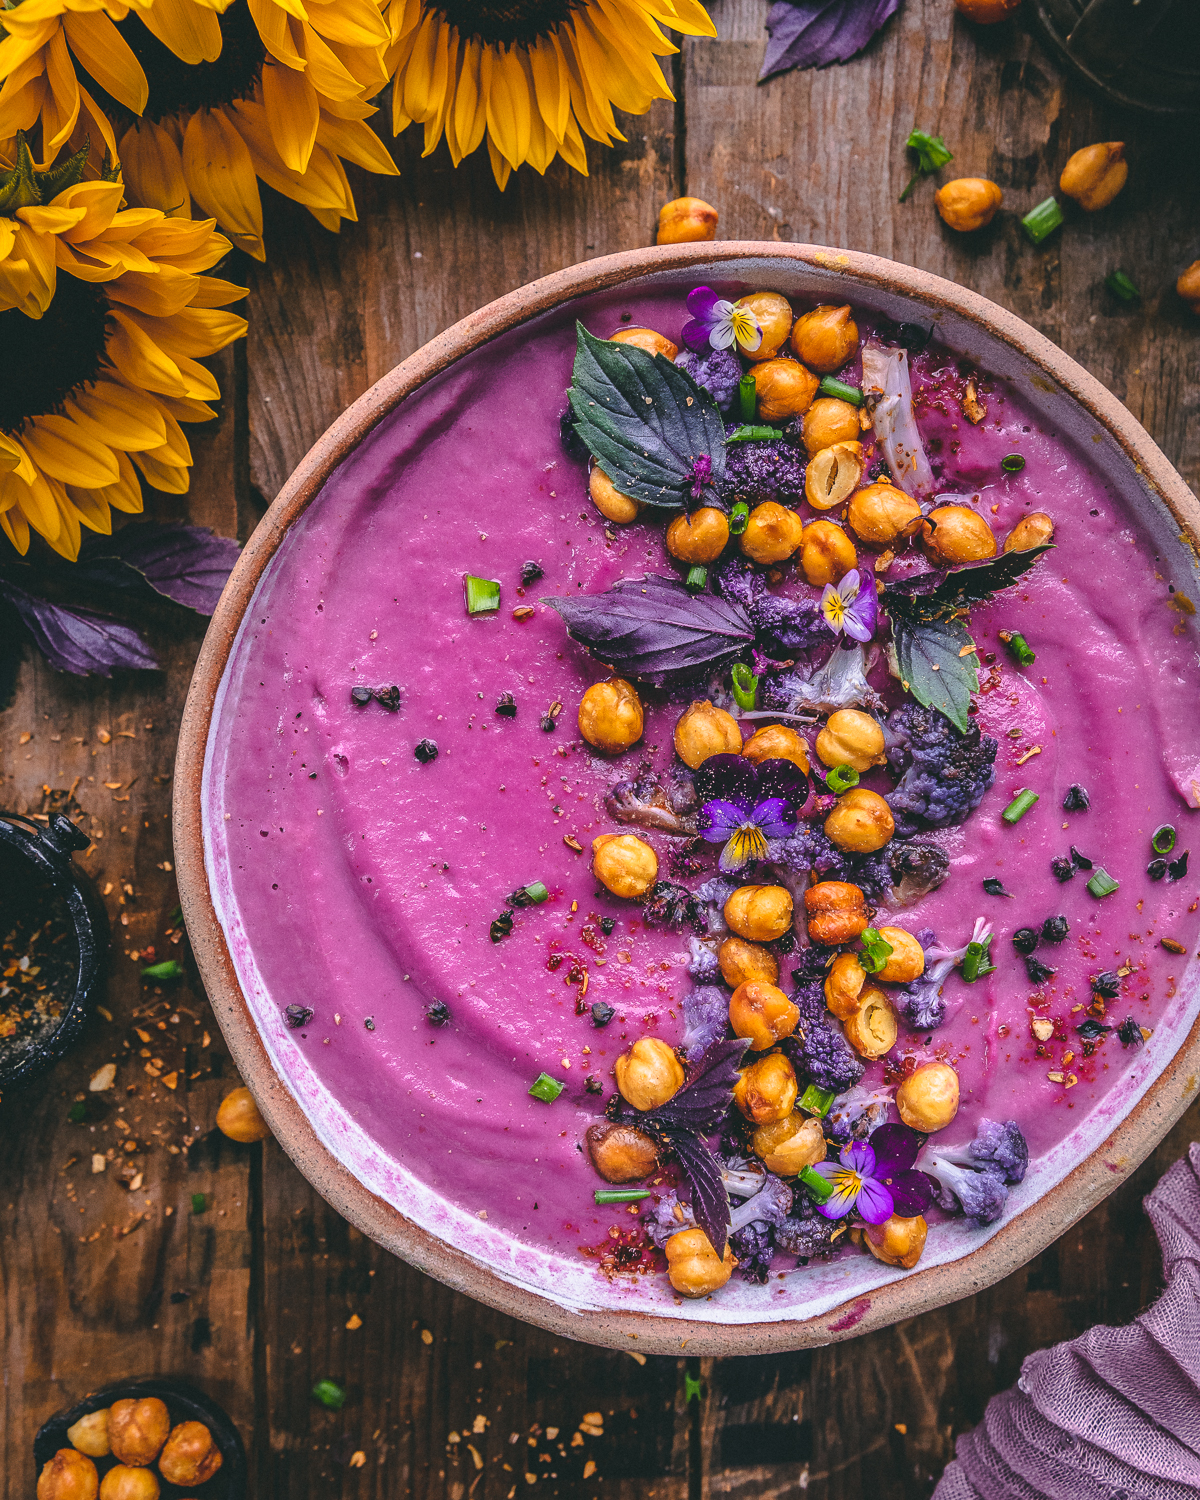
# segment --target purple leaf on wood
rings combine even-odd
[[[204,527],[151,523],[131,523],[110,537],[99,539],[89,547],[77,570],[84,577],[122,587],[136,586],[142,579],[161,594],[204,615],[211,616],[240,550],[237,543]]]
[[[671,1146],[691,1188],[691,1205],[697,1226],[704,1231],[719,1257],[724,1257],[730,1223],[730,1208],[728,1194],[721,1176],[720,1166],[713,1152],[699,1135],[689,1130],[682,1130],[671,1134]]]
[[[770,36],[759,77],[761,82],[776,74],[794,68],[819,68],[846,61],[865,48],[875,34],[899,8],[900,0],[776,0],[767,17],[766,26]]]
[[[92,612],[72,609],[33,596],[12,584],[0,580],[0,598],[14,608],[39,649],[53,668],[79,675],[96,674],[109,677],[114,668],[155,669],[158,665],[157,660],[136,629]]]

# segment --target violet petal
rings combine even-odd
[[[880,1126],[870,1134],[870,1144],[876,1155],[876,1174],[880,1176],[892,1176],[905,1171],[912,1167],[920,1148],[920,1142],[916,1132],[906,1125],[899,1123],[889,1123]]]
[[[858,1212],[866,1223],[874,1225],[883,1223],[892,1216],[894,1209],[893,1195],[882,1182],[874,1178],[864,1178],[858,1196],[856,1206]]]
[[[704,804],[700,816],[700,832],[703,839],[709,842],[722,842],[728,839],[748,820],[749,810],[747,805],[719,799],[714,799]]]

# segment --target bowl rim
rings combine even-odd
[[[323,1144],[298,1102],[275,1072],[241,990],[210,891],[203,840],[202,784],[206,747],[221,678],[252,594],[287,533],[339,464],[407,395],[482,344],[565,301],[606,290],[649,274],[734,262],[786,260],[918,302],[924,310],[958,315],[1025,357],[1112,435],[1148,489],[1166,506],[1186,541],[1200,556],[1200,505],[1159,448],[1119,400],[1068,355],[1018,317],[971,290],[919,269],[860,252],[809,245],[727,241],[631,249],[560,270],[496,299],[435,337],[381,378],[336,419],[297,465],[241,552],[208,627],[187,696],[179,734],[173,804],[175,863],[181,903],[197,966],[235,1064],[280,1144],[318,1193],[367,1236],[422,1271],[506,1314],[561,1335],[612,1347],[664,1354],[762,1354],[825,1344],[880,1328],[980,1291],[1025,1264],[1104,1198],[1142,1162],[1200,1090],[1200,1017],[1164,1069],[1123,1121],[1067,1176],[973,1252],[857,1295],[816,1317],[747,1324],[678,1319],[613,1308],[581,1315],[529,1286],[514,1284],[416,1224],[367,1188]]]

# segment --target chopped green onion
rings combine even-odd
[[[703,1397],[703,1380],[685,1372],[685,1405],[689,1404],[694,1399],[700,1402]]]
[[[690,591],[697,592],[704,589],[707,583],[708,573],[707,567],[702,565],[695,565],[690,568],[686,576],[685,585]]]
[[[864,398],[862,390],[845,383],[831,376],[824,376],[819,383],[818,390],[823,395],[840,399],[856,406],[862,406]]]
[[[1010,654],[1019,665],[1026,666],[1033,664],[1036,659],[1036,655],[1021,633],[1013,632],[1005,643]]]
[[[990,934],[983,942],[970,942],[967,947],[962,966],[962,977],[965,982],[973,983],[982,975],[992,971],[996,966],[990,964],[990,956],[988,952],[994,934]],[[988,967],[981,967],[985,960],[989,960]]]
[[[778,429],[763,425],[742,425],[725,439],[726,444],[748,441],[772,441],[778,439],[780,434]]]
[[[1004,457],[1001,462],[1001,468],[1006,473],[1019,473],[1026,467],[1026,460],[1022,455],[1013,453]]]
[[[595,1190],[594,1199],[597,1205],[638,1202],[645,1199],[651,1195],[649,1190],[629,1189],[615,1189],[611,1190]]]
[[[733,696],[739,708],[745,711],[753,710],[756,705],[757,688],[759,679],[746,664],[738,663],[733,667],[731,675]]]
[[[1029,211],[1020,221],[1028,237],[1034,245],[1039,245],[1053,232],[1063,224],[1064,218],[1061,207],[1054,197],[1049,197]]]
[[[345,1403],[346,1393],[343,1388],[331,1379],[326,1378],[318,1381],[312,1388],[311,1394],[313,1399],[328,1409],[336,1411],[341,1410]]]
[[[806,1088],[799,1101],[798,1107],[806,1112],[821,1118],[827,1114],[837,1095],[832,1091],[824,1090],[810,1084]]]
[[[932,136],[922,130],[914,129],[907,139],[906,148],[917,153],[918,167],[900,196],[899,201],[905,202],[921,176],[933,172],[953,159],[953,155],[945,145],[943,137]]]
[[[1102,867],[1098,867],[1092,877],[1087,883],[1087,889],[1095,898],[1099,899],[1111,894],[1119,889],[1119,883],[1110,876]]]
[[[463,576],[466,608],[468,613],[472,615],[499,610],[500,598],[501,587],[499,581],[486,579],[467,574]]]
[[[893,946],[884,939],[876,928],[868,927],[862,933],[863,952],[859,956],[859,961],[862,968],[871,973],[878,973],[885,967],[888,959],[894,951]]]
[[[208,1204],[206,1195],[201,1192],[191,1194],[191,1206],[193,1214],[200,1214],[206,1212]]]
[[[86,1119],[86,1103],[82,1101],[77,1101],[72,1104],[68,1112],[67,1118],[70,1123],[83,1123]]]
[[[753,423],[756,412],[757,392],[755,380],[752,374],[745,374],[739,382],[738,392],[740,415],[744,423]]]
[[[1140,292],[1129,276],[1122,270],[1118,269],[1110,273],[1105,280],[1105,286],[1117,297],[1128,304],[1140,299]]]
[[[1152,837],[1152,848],[1158,855],[1165,855],[1171,852],[1175,846],[1176,840],[1176,830],[1172,825],[1164,824],[1157,828]]]
[[[1040,800],[1038,794],[1029,789],[1023,789],[1002,813],[1002,819],[1009,824],[1015,824]]]
[[[543,903],[549,899],[549,892],[546,886],[540,880],[517,889],[508,896],[507,901],[510,906],[521,907],[526,907]]]
[[[528,1091],[530,1095],[544,1102],[550,1103],[557,1099],[565,1087],[562,1083],[542,1071]]]
[[[169,980],[183,977],[184,972],[182,967],[177,960],[171,959],[142,969],[141,973],[143,978],[154,980]]]
[[[736,502],[731,509],[729,520],[729,531],[732,536],[741,535],[745,531],[749,515],[749,505],[745,502]]]
[[[826,783],[830,791],[836,794],[840,794],[857,785],[860,779],[858,771],[850,765],[842,763],[832,767],[826,774]]]
[[[812,1166],[805,1166],[798,1175],[798,1179],[818,1202],[826,1202],[833,1194],[833,1184],[822,1175],[814,1170]]]

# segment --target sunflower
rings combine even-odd
[[[502,190],[512,170],[527,160],[542,174],[557,154],[582,173],[587,173],[584,134],[606,145],[625,138],[616,125],[612,106],[632,114],[645,113],[655,99],[674,98],[655,59],[677,51],[658,23],[685,34],[716,36],[715,26],[698,0],[441,0],[387,0],[390,41],[384,60],[393,83],[393,130],[398,134],[414,121],[424,125],[424,155],[432,153],[444,132],[455,166],[478,147],[486,134],[491,166]]]
[[[94,168],[119,158],[130,201],[180,217],[211,216],[239,247],[265,259],[259,179],[306,207],[331,231],[356,215],[343,158],[376,173],[395,174],[397,170],[382,142],[365,122],[375,111],[368,101],[388,81],[382,57],[389,30],[375,0],[37,0],[0,10],[0,81],[0,139],[24,131],[40,137],[39,161],[47,166],[65,145],[75,151],[88,139]]]
[[[232,248],[212,222],[170,218],[148,207],[122,210],[121,181],[85,180],[86,150],[49,174],[37,171],[24,138],[0,146],[0,159],[16,163],[0,173],[0,497],[0,527],[21,554],[28,550],[31,526],[55,551],[72,560],[78,555],[82,526],[108,535],[112,511],[141,512],[140,476],[156,488],[177,495],[187,491],[192,453],[179,423],[205,421],[217,415],[208,402],[219,397],[217,381],[197,360],[224,347],[247,331],[245,319],[218,309],[245,295],[245,289],[202,274]]]

